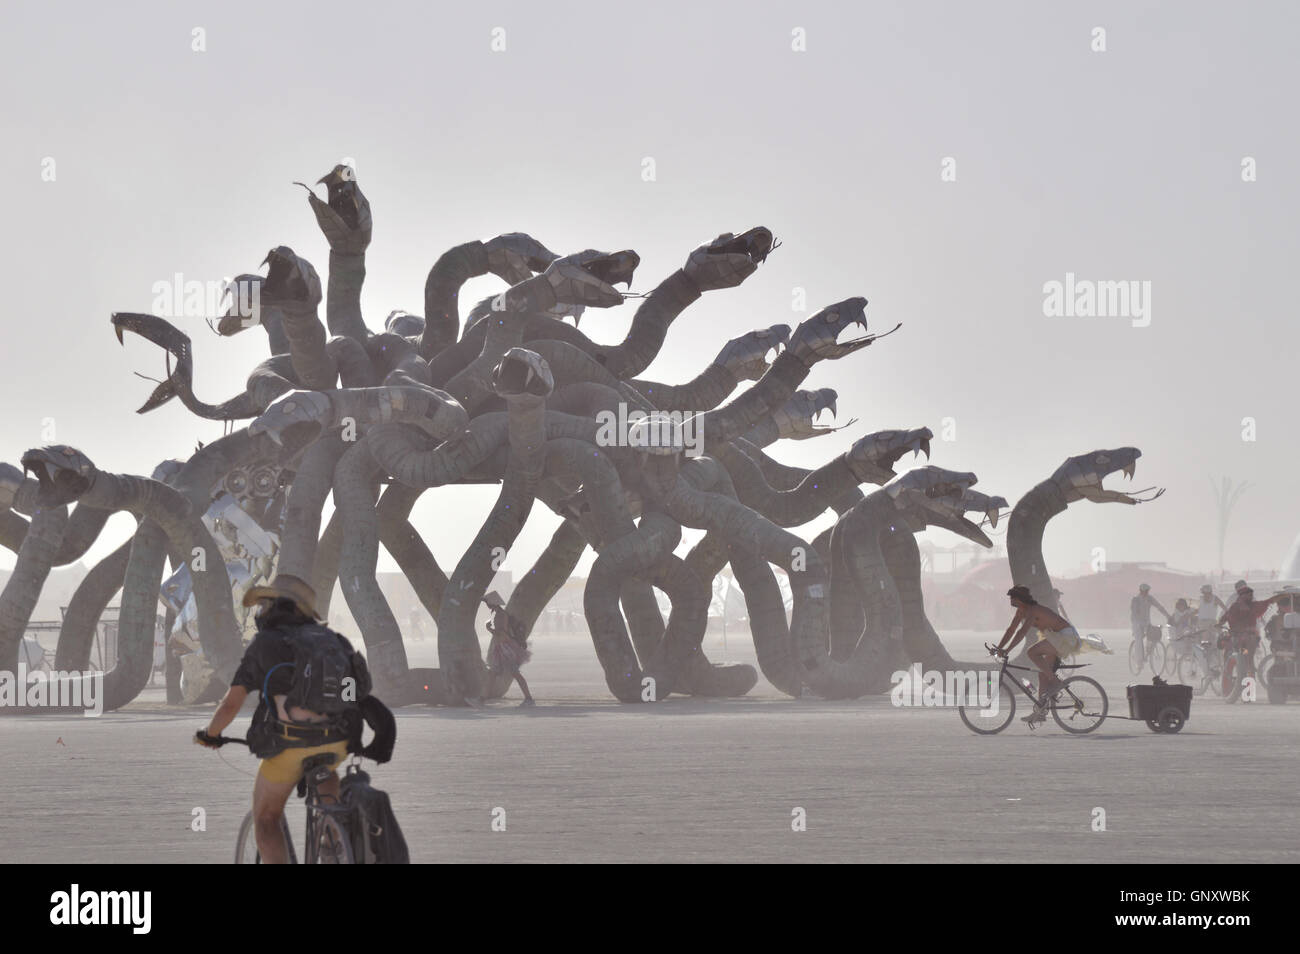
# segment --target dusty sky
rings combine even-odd
[[[935,443],[933,463],[980,474],[980,489],[1014,500],[1071,454],[1133,443],[1145,452],[1133,486],[1166,485],[1164,499],[1140,508],[1078,504],[1051,524],[1044,550],[1054,573],[1077,573],[1100,545],[1111,561],[1154,560],[1193,570],[1215,565],[1215,513],[1208,477],[1250,481],[1228,535],[1227,566],[1274,567],[1300,527],[1288,374],[1300,341],[1291,294],[1297,256],[1296,8],[1292,3],[736,3],[576,4],[134,3],[105,5],[5,4],[0,38],[6,220],[1,237],[7,340],[0,354],[0,453],[11,462],[49,437],[80,447],[104,470],[142,473],[222,431],[174,403],[143,417],[134,413],[163,371],[162,351],[138,339],[119,348],[107,322],[112,310],[150,310],[153,285],[176,274],[205,282],[254,269],[270,247],[286,243],[326,272],[327,248],[295,180],[313,181],[350,156],[376,218],[362,306],[373,329],[397,306],[420,312],[427,268],[450,245],[524,229],[558,252],[634,247],[643,257],[635,289],[648,290],[717,233],[767,225],[784,243],[742,288],[709,294],[683,314],[647,377],[674,383],[693,377],[729,337],[863,294],[874,330],[904,322],[899,334],[841,362],[819,364],[805,386],[839,389],[841,419],[859,423],[830,437],[774,449],[785,462],[820,465],[867,431],[894,426],[955,427],[955,440]],[[1045,318],[1043,285],[1073,273],[1080,279],[1151,282],[1149,326],[1121,318]],[[267,348],[260,331],[218,340],[197,317],[178,319],[195,340],[195,392],[210,403],[232,396]],[[489,508],[492,491],[446,488],[422,501],[415,520],[443,565],[453,565]],[[557,518],[537,510],[505,567],[520,573],[548,539]],[[584,318],[583,328],[601,341],[620,341],[636,303]],[[130,532],[130,518],[118,515],[89,557],[103,556]],[[468,287],[463,303],[497,289],[492,278]],[[792,312],[792,289],[806,289],[809,311]],[[1258,181],[1242,182],[1242,158],[1254,157]],[[956,181],[940,180],[944,157],[956,159]],[[1105,28],[1106,52],[1092,51],[1094,27]],[[493,28],[504,28],[505,52],[491,50]],[[642,181],[644,158],[654,158],[657,181]],[[206,51],[192,51],[194,28],[205,30]],[[806,51],[791,50],[794,29],[804,30]],[[1253,418],[1256,440],[1243,440],[1243,418]]]

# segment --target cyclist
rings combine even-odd
[[[1031,725],[1046,721],[1046,701],[1064,685],[1054,674],[1063,657],[1079,652],[1082,642],[1077,632],[1069,622],[1047,607],[1036,602],[1027,586],[1017,585],[1007,591],[1011,606],[1017,610],[995,652],[1004,657],[1018,645],[1032,627],[1038,629],[1043,638],[1028,650],[1028,655],[1040,671],[1040,692],[1044,703],[1035,705],[1033,712],[1022,720]]]
[[[243,600],[244,606],[260,605],[256,617],[257,631],[205,732],[195,738],[200,745],[217,747],[204,739],[217,736],[236,718],[249,692],[263,692],[249,730],[250,750],[262,759],[252,795],[256,840],[263,863],[288,863],[288,852],[280,830],[285,804],[304,773],[302,762],[312,756],[327,752],[336,755],[336,764],[343,761],[359,724],[288,704],[286,698],[293,685],[295,652],[288,638],[311,628],[334,636],[352,663],[354,676],[359,684],[369,684],[363,663],[345,638],[319,625],[313,587],[296,577],[281,574],[269,585],[250,588]],[[339,780],[336,774],[319,786],[320,794],[329,800],[338,798]]]
[[[1198,644],[1199,634],[1196,612],[1187,599],[1179,598],[1176,602],[1171,624],[1171,644],[1176,658],[1192,653]],[[1209,624],[1213,627],[1213,621]]]
[[[1158,642],[1160,637],[1158,631],[1153,634],[1151,627],[1150,614],[1152,607],[1159,609],[1168,621],[1172,622],[1171,614],[1150,594],[1150,586],[1146,582],[1139,585],[1139,593],[1131,599],[1130,615],[1133,638],[1138,647],[1140,665],[1145,663],[1147,642]]]
[[[1277,594],[1265,600],[1255,601],[1253,589],[1247,585],[1239,585],[1236,598],[1218,621],[1219,625],[1228,624],[1228,634],[1219,640],[1220,649],[1227,649],[1234,644],[1247,652],[1247,675],[1255,676],[1254,654],[1260,639],[1257,627],[1258,620],[1266,613],[1269,606],[1281,601],[1285,594]]]
[[[1219,615],[1227,609],[1226,604],[1214,594],[1212,585],[1206,584],[1201,586],[1200,595],[1200,601],[1195,611],[1196,627],[1198,631],[1212,630],[1215,626]]]

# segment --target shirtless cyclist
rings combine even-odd
[[[1044,704],[1036,704],[1032,713],[1023,720],[1032,725],[1046,720],[1046,705],[1063,684],[1054,674],[1055,668],[1064,656],[1071,655],[1078,651],[1081,642],[1076,630],[1068,621],[1044,605],[1037,603],[1026,586],[1018,585],[1007,591],[1011,606],[1017,611],[996,650],[999,655],[1008,655],[1033,628],[1042,632],[1044,638],[1028,650],[1028,655],[1040,671],[1040,693]]]

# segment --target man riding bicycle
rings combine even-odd
[[[1219,615],[1227,609],[1226,604],[1214,594],[1212,585],[1206,584],[1200,588],[1200,601],[1196,608],[1195,617],[1197,630],[1202,632],[1211,630],[1215,628]]]
[[[1026,586],[1016,585],[1006,592],[1010,603],[1016,610],[1013,620],[994,651],[1004,659],[1020,642],[1032,627],[1038,629],[1044,638],[1028,649],[1028,655],[1040,672],[1039,683],[1043,704],[1036,704],[1032,713],[1022,720],[1032,725],[1046,721],[1046,704],[1052,695],[1064,685],[1054,674],[1064,656],[1072,655],[1079,651],[1082,641],[1073,626],[1061,616],[1035,600]]]
[[[354,651],[346,638],[318,624],[313,587],[295,577],[280,574],[270,585],[251,588],[244,597],[244,606],[259,605],[256,636],[248,646],[228,689],[204,733],[196,735],[197,743],[216,748],[212,741],[235,719],[250,691],[262,693],[248,733],[249,749],[262,759],[252,795],[257,845],[263,864],[288,864],[288,849],[282,837],[282,817],[287,800],[304,774],[304,760],[323,753],[335,755],[335,765],[345,760],[351,742],[359,749],[361,719],[348,719],[362,697],[368,696],[370,681],[363,657]],[[334,673],[330,680],[347,670],[353,680],[352,710],[324,712],[294,704],[289,697],[302,695],[303,675],[295,664],[305,647],[319,654],[308,656],[311,668]],[[340,782],[336,773],[318,787],[320,795],[337,800]],[[332,700],[347,700],[348,694],[336,687],[327,691]],[[323,698],[323,687],[307,698]],[[336,707],[320,702],[320,709]],[[347,682],[346,674],[337,683]]]
[[[1151,608],[1156,608],[1165,616],[1167,621],[1173,622],[1171,615],[1150,593],[1150,586],[1146,582],[1139,585],[1139,592],[1130,602],[1130,616],[1134,642],[1138,645],[1139,659],[1139,666],[1145,663],[1148,642],[1158,642],[1160,638],[1158,630],[1153,631],[1150,616]]]
[[[1260,640],[1257,624],[1270,606],[1281,601],[1284,594],[1277,594],[1267,599],[1259,601],[1254,600],[1254,590],[1247,585],[1239,585],[1236,598],[1218,621],[1219,625],[1227,624],[1229,633],[1219,641],[1219,648],[1243,649],[1246,653],[1247,675],[1255,676],[1254,656]]]

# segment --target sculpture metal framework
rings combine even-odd
[[[473,623],[501,553],[510,549],[537,501],[565,519],[513,592],[505,610],[527,634],[589,546],[598,553],[584,589],[585,616],[610,692],[625,703],[663,699],[669,695],[742,696],[758,681],[752,666],[713,666],[701,650],[714,578],[729,563],[745,599],[760,668],[770,683],[791,696],[854,697],[887,689],[889,674],[913,660],[937,666],[953,662],[924,615],[915,532],[937,525],[990,547],[973,511],[995,525],[1007,501],[971,490],[976,475],[926,466],[897,475],[893,467],[909,452],[929,455],[930,430],[879,430],[813,471],[781,464],[763,450],[776,440],[812,438],[835,430],[814,423],[821,410],[836,411],[834,390],[799,391],[815,365],[855,355],[882,336],[838,340],[851,325],[867,326],[863,297],[834,303],[794,328],[777,324],[735,338],[692,380],[671,385],[642,378],[682,312],[707,293],[739,286],[778,245],[765,227],[721,235],[695,249],[640,302],[622,342],[599,344],[577,327],[584,309],[620,306],[640,261],[635,252],[556,254],[528,235],[514,233],[452,247],[433,264],[425,283],[424,317],[395,310],[376,333],[363,320],[360,303],[372,211],[350,168],[340,165],[323,178],[329,198],[307,198],[330,249],[326,286],[310,263],[284,245],[266,254],[267,274],[238,277],[258,290],[256,310],[241,314],[238,299],[214,327],[224,337],[261,327],[271,354],[253,369],[242,392],[214,405],[194,395],[191,339],[164,319],[144,313],[115,313],[110,320],[120,342],[128,331],[164,348],[169,371],[139,413],[177,399],[200,418],[245,423],[183,462],[164,461],[149,479],[103,472],[72,447],[36,448],[0,470],[0,543],[18,552],[18,567],[0,598],[0,669],[13,669],[19,640],[48,570],[84,555],[112,512],[128,509],[141,521],[134,537],[92,568],[72,599],[58,645],[58,668],[85,668],[95,622],[118,590],[122,591],[118,665],[106,675],[105,708],[132,700],[148,681],[159,592],[168,606],[168,625],[197,634],[199,657],[228,680],[241,653],[238,595],[276,570],[313,581],[324,613],[337,580],[360,630],[378,690],[393,703],[458,704],[505,693],[510,675],[487,672]],[[1099,476],[1132,463],[1128,449],[1074,464],[1026,496],[1011,515],[1012,568],[1041,595],[1046,577],[1031,538],[1070,498],[1106,499]],[[425,490],[457,483],[499,483],[498,496],[471,545],[448,572],[439,565],[410,516]],[[375,578],[379,546],[391,554],[438,626],[439,670],[410,669],[399,625]],[[469,279],[491,274],[507,287],[461,316],[460,291]],[[831,510],[835,526],[811,541],[789,531]],[[685,527],[705,534],[683,557],[676,554]],[[794,604],[788,618],[774,567],[786,573]],[[633,422],[610,438],[607,420]],[[322,510],[332,494],[335,512],[322,528]],[[655,589],[672,605],[665,620]]]

